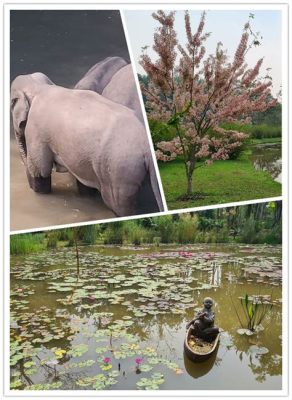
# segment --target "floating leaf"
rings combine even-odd
[[[107,371],[111,369],[112,369],[112,365],[110,364],[103,364],[99,367],[104,371]]]
[[[55,354],[58,359],[63,357],[66,353],[66,350],[60,349],[58,349],[54,351]]]
[[[249,348],[248,352],[252,354],[256,354],[263,355],[269,353],[269,350],[265,347],[261,347],[254,345],[253,345]]]
[[[74,357],[79,357],[81,356],[88,351],[88,345],[86,344],[76,344],[78,345],[74,345],[71,347],[73,348],[68,351],[68,354],[73,356]]]

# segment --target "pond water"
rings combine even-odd
[[[80,276],[77,280],[75,251],[70,247],[27,256],[11,256],[11,389],[74,389],[78,390],[117,389],[186,389],[191,390],[242,389],[281,389],[282,360],[281,341],[281,247],[260,245],[190,245],[137,248],[110,246],[80,246]],[[198,364],[191,362],[184,356],[183,345],[187,322],[192,319],[205,296],[211,296],[215,302],[216,323],[222,330],[218,352],[208,361]],[[233,304],[243,320],[239,296],[263,295],[273,306],[262,323],[264,329],[251,336],[241,335],[237,332],[240,327]]]
[[[255,168],[255,169],[269,172],[273,179],[277,182],[282,183],[282,165],[281,148],[281,144],[263,144],[261,145],[257,145],[252,147],[252,152],[251,159]]]

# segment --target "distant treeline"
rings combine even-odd
[[[74,246],[76,237],[79,244],[131,244],[135,245],[148,244],[158,245],[165,243],[177,243],[181,244],[194,243],[230,243],[234,242],[252,244],[280,244],[282,240],[282,202],[260,203],[236,207],[213,209],[204,211],[160,216],[127,221],[123,221],[54,230],[40,233],[20,234],[11,236],[11,254],[26,254],[60,246]]]

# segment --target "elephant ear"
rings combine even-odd
[[[15,96],[11,100],[11,105],[13,120],[14,127],[15,127],[17,131],[22,130],[23,128],[26,124],[28,116],[30,105],[29,100],[23,91],[18,91]]]

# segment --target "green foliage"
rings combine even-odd
[[[10,254],[12,255],[25,254],[29,254],[35,252],[41,251],[45,249],[44,244],[44,234],[42,233],[31,233],[29,234],[11,235],[10,238]]]
[[[174,127],[160,121],[159,121],[149,118],[148,122],[151,133],[152,138],[154,145],[155,148],[156,144],[162,141],[169,141],[173,139],[177,135],[176,131]]]

